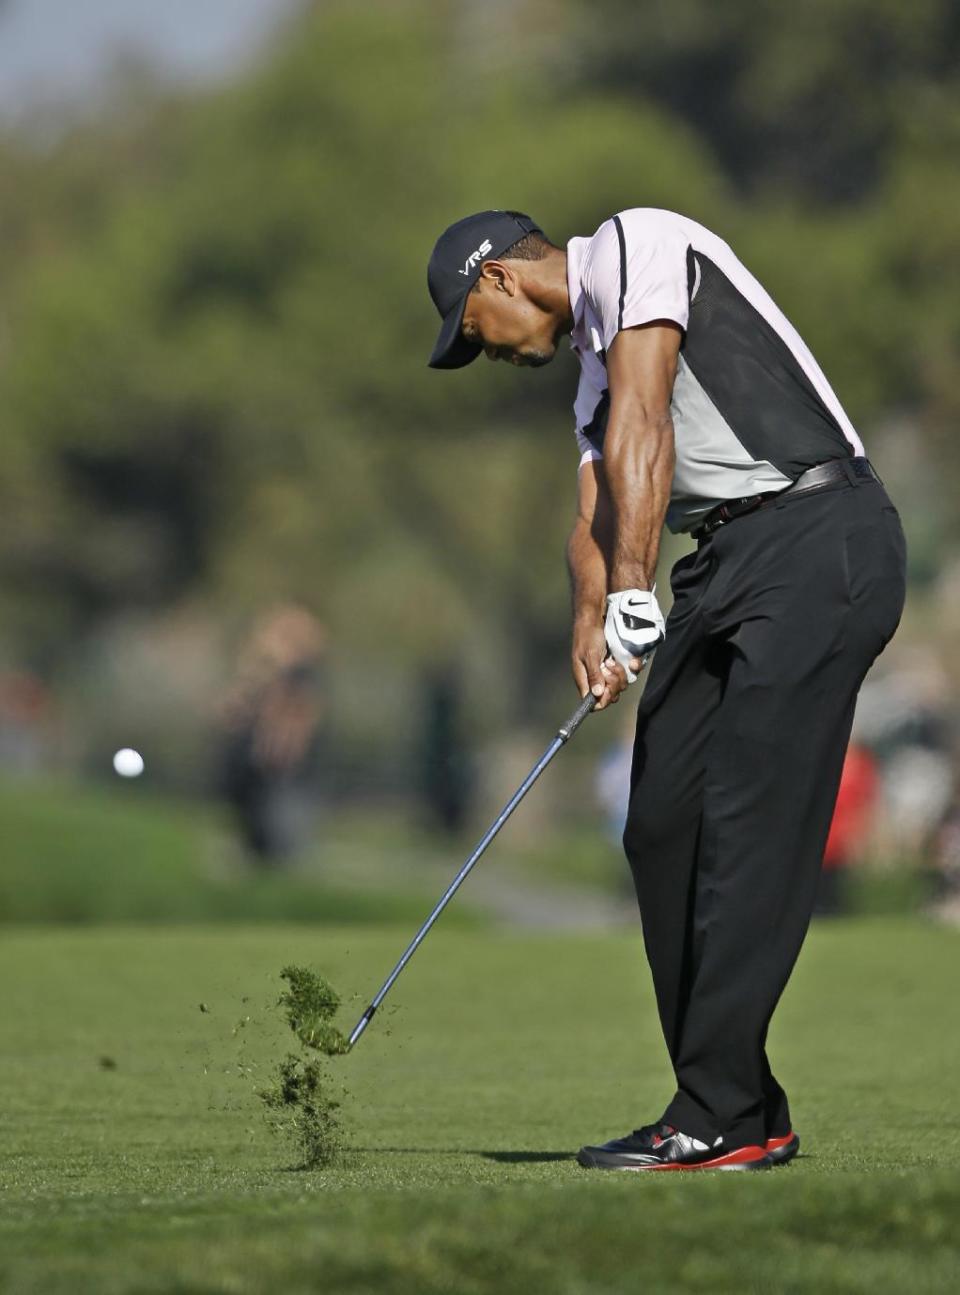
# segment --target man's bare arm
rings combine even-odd
[[[567,558],[572,590],[573,617],[572,667],[575,680],[582,697],[590,690],[598,697],[597,710],[617,700],[626,682],[625,673],[614,663],[604,664],[607,654],[604,633],[604,619],[613,537],[613,514],[601,461],[587,461],[578,472],[577,516],[567,545]]]
[[[568,542],[567,557],[571,586],[574,620],[583,619],[603,622],[613,537],[613,517],[603,475],[602,461],[594,460],[583,464],[578,473],[577,516]]]
[[[654,582],[661,531],[670,495],[675,461],[673,429],[670,407],[682,334],[680,327],[664,320],[619,332],[608,350],[606,359],[611,404],[604,443],[604,466],[613,512],[613,529],[609,576],[610,592],[632,589],[650,590]]]

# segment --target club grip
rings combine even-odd
[[[559,729],[557,735],[564,744],[568,741],[595,707],[597,699],[592,693],[588,693],[582,700],[576,709]]]

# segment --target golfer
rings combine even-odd
[[[642,207],[614,214],[592,234],[555,247],[528,216],[508,211],[485,211],[455,223],[438,239],[428,266],[429,291],[443,321],[429,365],[459,369],[480,356],[535,368],[551,361],[567,334],[581,369],[574,409],[579,453],[578,508],[567,552],[573,592],[572,673],[583,696],[592,691],[598,711],[615,701],[657,651],[640,704],[624,843],[638,895],[645,945],[677,1089],[661,1115],[624,1137],[580,1150],[581,1166],[625,1170],[755,1169],[790,1160],[799,1147],[784,1090],[774,1077],[765,1050],[769,1022],[798,955],[808,925],[859,687],[869,667],[896,630],[905,596],[905,546],[899,517],[827,379],[796,330],[723,240],[686,216]],[[672,571],[673,605],[665,626],[653,585],[663,523],[697,542]]]

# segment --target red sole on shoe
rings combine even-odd
[[[747,1146],[706,1161],[690,1164],[670,1162],[661,1165],[635,1166],[635,1172],[646,1172],[680,1171],[685,1172],[713,1169],[740,1170],[755,1170],[767,1168],[773,1163],[763,1146]]]

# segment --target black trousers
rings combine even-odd
[[[905,593],[905,545],[899,517],[881,484],[851,475],[849,481],[806,496],[790,497],[724,525],[675,565],[671,578],[675,601],[640,704],[625,847],[634,877],[662,1027],[678,1088],[662,1119],[705,1142],[722,1135],[727,1148],[758,1144],[790,1130],[787,1098],[772,1074],[765,1051],[768,1024],[799,953],[808,926],[857,696],[864,674],[897,628]]]

